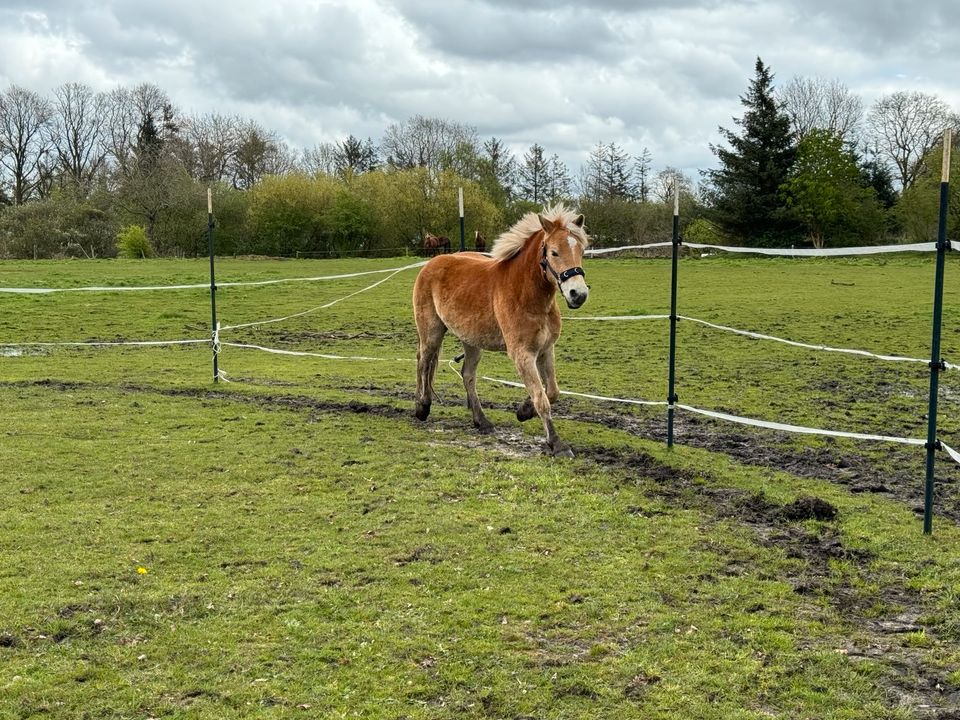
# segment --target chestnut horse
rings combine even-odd
[[[475,235],[475,246],[476,252],[483,253],[486,249],[486,242],[484,237],[479,230],[476,230]]]
[[[444,236],[436,236],[426,231],[424,238],[424,249],[428,255],[435,255],[443,252],[450,253],[450,241],[448,237]]]
[[[554,346],[561,332],[561,317],[554,294],[559,290],[570,308],[580,308],[588,298],[588,287],[580,264],[589,239],[583,228],[584,217],[560,205],[545,209],[543,214],[529,213],[494,242],[490,257],[471,251],[433,258],[420,271],[413,290],[413,306],[419,339],[417,359],[416,417],[422,421],[428,417],[434,395],[433,382],[443,338],[448,329],[463,342],[465,353],[462,377],[474,425],[482,432],[489,432],[493,427],[482,411],[475,387],[476,369],[483,350],[505,350],[515,365],[529,395],[515,413],[521,422],[539,414],[544,425],[548,447],[554,456],[573,457],[572,449],[558,437],[551,416],[551,405],[560,396],[555,374]]]

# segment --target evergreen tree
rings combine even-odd
[[[870,152],[868,157],[860,159],[859,165],[861,177],[861,186],[874,189],[878,201],[885,210],[890,209],[897,203],[898,195],[894,187],[893,175],[888,166],[881,161],[876,152]]]
[[[490,197],[502,207],[514,196],[517,171],[517,163],[515,157],[499,138],[492,137],[483,143],[480,167],[480,182]]]
[[[607,147],[603,158],[602,171],[606,199],[629,200],[635,198],[635,191],[629,166],[629,155],[619,146],[615,143],[610,143]]]
[[[629,200],[635,198],[635,187],[631,177],[628,154],[615,143],[605,144],[599,142],[590,154],[581,179],[583,193],[586,198],[592,200]]]
[[[562,161],[557,154],[553,154],[547,164],[547,179],[545,195],[548,202],[555,202],[572,197],[573,192],[572,179],[566,165]]]
[[[342,141],[338,142],[334,151],[334,162],[337,172],[341,175],[345,175],[348,171],[356,175],[376,169],[379,164],[379,157],[376,147],[369,137],[365,142],[351,134]]]
[[[523,156],[523,162],[518,171],[518,177],[519,193],[522,198],[537,204],[543,204],[546,200],[546,191],[549,175],[549,162],[545,156],[543,147],[536,143]]]
[[[648,147],[643,147],[640,154],[635,158],[634,165],[634,175],[636,179],[635,189],[636,195],[640,202],[648,202],[651,188],[651,177],[652,157]]]
[[[741,102],[746,109],[743,118],[733,120],[740,129],[740,134],[720,127],[720,132],[730,147],[710,146],[720,163],[720,168],[704,172],[710,184],[708,193],[713,221],[725,232],[750,245],[775,245],[789,241],[796,228],[782,204],[779,194],[780,188],[787,178],[796,153],[790,119],[774,95],[773,75],[758,57],[755,67],[756,74]]]

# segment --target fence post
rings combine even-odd
[[[673,448],[674,405],[679,400],[675,392],[675,365],[676,343],[677,305],[677,284],[679,248],[681,242],[679,234],[679,182],[675,180],[674,185],[674,205],[672,239],[671,305],[670,317],[668,391],[667,432],[667,448]]]
[[[207,193],[208,219],[207,228],[210,269],[210,292],[212,327],[213,371],[213,380],[216,384],[219,380],[218,358],[219,350],[219,333],[216,309],[216,291],[214,257],[214,240],[213,233],[214,223],[212,211],[212,189],[208,186]]]
[[[952,141],[952,132],[949,128],[944,130],[942,173],[940,188],[939,211],[932,338],[931,360],[929,364],[931,374],[930,379],[925,486],[924,491],[924,515],[923,530],[924,534],[932,534],[932,518],[934,487],[934,453],[940,446],[936,436],[939,374],[940,370],[945,369],[945,363],[940,357],[940,350],[942,315],[942,303],[945,255],[950,243],[946,240],[946,230],[949,187],[950,160]]]
[[[463,189],[461,186],[458,193],[459,217],[460,245],[460,252],[465,251],[465,231],[464,212]]]

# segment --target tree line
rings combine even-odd
[[[205,252],[205,187],[214,187],[218,253],[278,255],[411,252],[420,248],[424,231],[456,236],[456,188],[464,187],[468,228],[493,237],[525,212],[559,200],[579,204],[599,245],[637,244],[669,237],[674,189],[679,189],[685,235],[691,239],[751,245],[792,244],[862,244],[929,239],[935,226],[942,128],[960,125],[954,111],[938,97],[918,92],[898,92],[882,97],[869,109],[838,80],[799,78],[775,89],[772,72],[758,59],[733,130],[719,128],[725,144],[712,147],[718,167],[702,171],[697,181],[668,166],[655,171],[648,148],[633,157],[615,142],[597,142],[576,172],[537,142],[517,157],[499,137],[482,138],[471,125],[421,114],[388,126],[379,141],[352,136],[298,150],[253,120],[214,113],[183,114],[163,89],[148,83],[101,93],[79,83],[62,84],[48,97],[13,84],[0,94],[0,257],[111,256],[119,252],[135,255],[196,255]]]

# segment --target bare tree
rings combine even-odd
[[[218,182],[230,178],[230,168],[237,150],[239,131],[242,121],[238,118],[211,113],[204,115],[195,115],[184,119],[182,133],[185,146],[189,149],[184,165],[194,178],[204,182]]]
[[[381,144],[382,151],[390,165],[403,169],[425,167],[434,172],[448,167],[463,174],[462,169],[456,166],[455,159],[471,152],[476,159],[479,141],[476,129],[464,124],[438,118],[430,118],[418,115],[405,122],[392,124],[386,129]]]
[[[50,163],[44,158],[50,149],[49,137],[51,110],[49,103],[37,93],[12,84],[0,96],[0,164],[8,173],[11,192],[11,200],[14,205],[21,205],[33,195],[44,178],[43,168]]]
[[[322,142],[304,151],[301,163],[304,170],[311,174],[323,174],[334,175],[337,171],[337,144],[329,142]]]
[[[779,100],[783,103],[792,125],[796,138],[800,140],[813,129],[828,130],[847,141],[855,141],[863,118],[863,102],[861,98],[851,93],[845,84],[837,79],[826,79],[822,77],[806,78],[796,76],[777,93]]]
[[[653,193],[658,201],[672,207],[674,199],[675,188],[679,183],[679,191],[681,197],[694,195],[694,188],[691,180],[678,169],[668,166],[657,173],[653,182]]]
[[[923,159],[940,141],[943,131],[948,126],[958,126],[958,119],[948,104],[938,97],[927,93],[900,91],[881,97],[873,106],[868,117],[869,137],[868,144],[893,170],[902,190],[909,188],[923,169]]]
[[[106,97],[93,91],[90,87],[77,83],[67,83],[55,89],[54,93],[51,137],[60,171],[78,188],[88,189],[93,179],[105,163],[104,132],[107,120],[107,106]]]
[[[120,86],[109,93],[106,100],[107,112],[107,122],[104,137],[105,150],[115,169],[121,177],[127,177],[134,169],[133,157],[137,142],[137,135],[148,115],[155,119],[164,117],[164,125],[157,131],[163,135],[172,134],[175,113],[172,103],[165,91],[150,83],[143,83],[131,89]]]
[[[237,143],[230,169],[233,186],[239,189],[249,189],[266,175],[279,175],[289,172],[295,168],[297,164],[295,155],[287,144],[253,120],[248,120],[241,123],[237,129]]]

